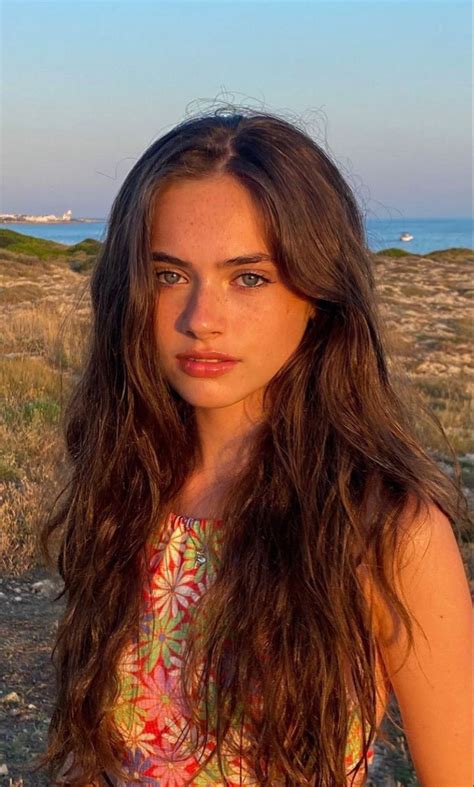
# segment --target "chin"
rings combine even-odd
[[[237,403],[232,399],[220,397],[208,397],[202,396],[200,397],[181,397],[191,405],[191,406],[202,409],[215,409],[229,407]]]
[[[183,387],[172,386],[179,396],[191,406],[206,409],[222,408],[231,406],[239,402],[243,397],[235,397],[235,391],[230,395],[223,392],[195,392],[183,390]]]

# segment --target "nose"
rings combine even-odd
[[[209,282],[196,283],[191,293],[182,315],[185,331],[196,336],[204,336],[208,334],[221,333],[224,329],[226,318],[227,304],[224,293],[220,290],[218,284]]]

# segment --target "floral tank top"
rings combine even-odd
[[[240,757],[224,754],[225,783],[214,756],[202,770],[202,762],[216,748],[210,733],[208,743],[200,760],[193,754],[186,756],[176,742],[188,734],[184,709],[179,694],[180,660],[183,643],[190,623],[190,614],[193,603],[205,590],[215,574],[215,568],[209,559],[208,540],[210,529],[219,544],[220,519],[198,519],[170,513],[161,534],[149,542],[146,556],[150,579],[142,591],[139,637],[130,641],[120,659],[118,673],[120,689],[119,698],[113,711],[114,723],[127,743],[127,759],[122,765],[139,784],[161,787],[179,787],[183,785],[258,785],[256,779],[245,767]],[[346,764],[348,773],[359,758],[361,749],[361,723],[355,709],[346,750]],[[128,783],[107,774],[108,782],[116,787],[125,787]],[[372,761],[375,752],[372,747],[368,753],[368,762]]]

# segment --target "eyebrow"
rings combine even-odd
[[[216,264],[217,268],[234,267],[268,261],[273,262],[273,258],[270,254],[264,253],[252,253],[254,254],[242,255],[221,261]],[[185,268],[192,269],[193,267],[192,263],[182,260],[179,258],[161,251],[153,251],[151,255],[153,261],[164,262],[170,264],[179,265]]]

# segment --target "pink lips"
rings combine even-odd
[[[189,358],[193,360],[208,359],[216,359],[224,361],[234,361],[239,360],[233,357],[219,351],[196,351],[192,352],[181,353],[177,354],[176,358]]]
[[[215,353],[197,353],[195,358],[200,358],[204,357],[209,358],[227,358],[227,360],[218,360],[214,361],[206,360],[195,360],[188,356],[180,355],[176,356],[181,369],[187,374],[194,377],[202,378],[219,376],[231,370],[238,363],[237,359],[231,359],[223,354]]]

